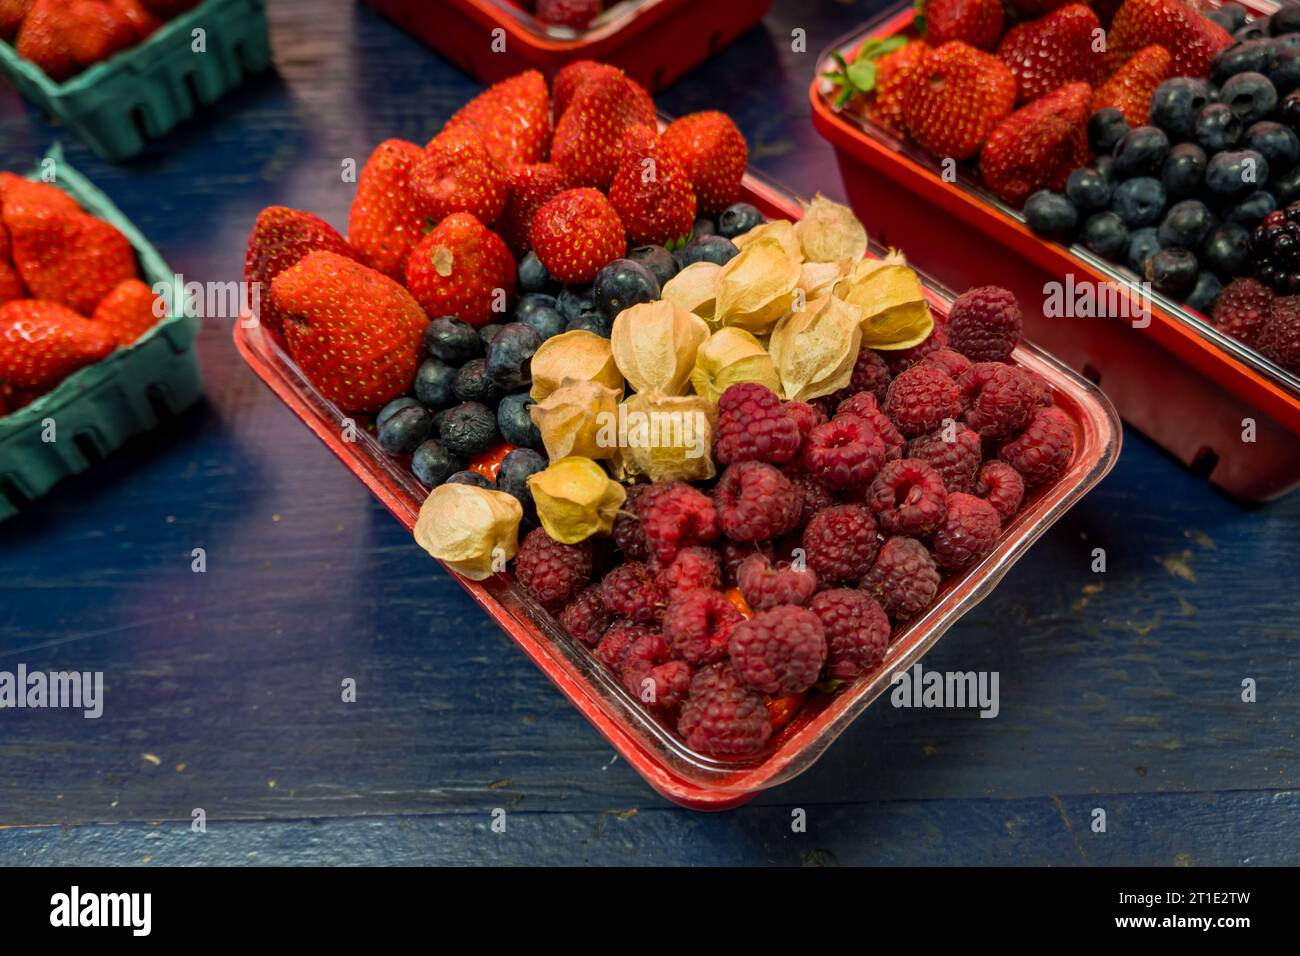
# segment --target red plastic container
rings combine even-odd
[[[861,712],[890,686],[893,673],[912,667],[963,614],[984,598],[1031,544],[1108,472],[1118,456],[1122,434],[1115,410],[1097,388],[1030,344],[1021,344],[1013,359],[1043,376],[1054,388],[1056,402],[1075,422],[1077,452],[1064,475],[1050,487],[1037,490],[1001,534],[996,550],[978,565],[949,581],[929,611],[897,635],[883,664],[830,696],[816,693],[759,755],[729,761],[694,752],[646,711],[579,641],[571,637],[505,573],[479,583],[457,578],[466,589],[657,792],[682,805],[701,810],[727,809],[804,771]],[[315,390],[273,336],[261,327],[248,328],[238,322],[233,333],[238,350],[260,378],[280,397],[408,529],[413,528],[427,491],[399,462],[385,454],[371,434],[359,430],[356,442],[343,442],[344,414]],[[770,217],[796,220],[802,212],[793,197],[752,176],[746,176],[746,198]],[[952,296],[926,281],[934,310],[944,314]]]
[[[1115,318],[1047,318],[1041,311],[1047,283],[1108,283],[1134,289],[1135,274],[1105,261],[1080,246],[1067,247],[1040,239],[1025,226],[1023,218],[959,170],[954,183],[943,180],[936,159],[870,122],[834,108],[820,73],[829,68],[831,50],[848,53],[869,36],[887,37],[909,31],[913,16],[911,4],[898,6],[832,45],[823,56],[810,90],[814,126],[835,148],[850,203],[876,241],[906,250],[909,261],[957,289],[993,283],[1012,289],[1025,307],[1025,334],[1103,387],[1124,418],[1184,462],[1207,472],[1211,483],[1240,498],[1256,502],[1277,498],[1300,484],[1300,379],[1218,330],[1197,313],[1153,292],[1149,325],[1145,329]],[[1247,419],[1254,422],[1254,442],[1242,440],[1249,432]],[[1270,13],[1270,5],[1255,2],[1252,9]]]
[[[761,22],[774,0],[708,0],[624,0],[611,6],[585,31],[546,25],[511,0],[365,0],[370,5],[480,81],[491,84],[529,68],[540,69],[548,78],[571,60],[592,59],[614,64],[655,93]]]

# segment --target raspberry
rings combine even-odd
[[[602,599],[605,607],[610,613],[625,618],[634,623],[650,623],[659,619],[667,602],[667,597],[649,567],[641,562],[629,561],[611,570],[604,578],[601,585]]]
[[[1021,333],[1022,321],[1020,310],[1014,294],[1003,288],[992,286],[971,288],[956,299],[949,311],[947,326],[949,347],[961,353],[973,362],[1008,361]]]
[[[948,347],[949,338],[946,326],[941,323],[936,315],[934,328],[929,336],[921,343],[908,349],[888,351],[885,356],[891,372],[896,375],[921,362],[929,355]]]
[[[819,407],[800,401],[788,401],[784,406],[788,415],[795,420],[801,434],[801,441],[805,440],[812,429],[828,420],[824,411]]]
[[[681,550],[670,565],[658,572],[657,579],[660,589],[669,596],[701,588],[717,589],[721,587],[722,577],[721,559],[714,549],[703,546],[690,546]]]
[[[611,616],[604,606],[601,594],[601,586],[589,585],[566,605],[559,615],[559,622],[570,635],[590,645],[596,645],[611,621]]]
[[[951,428],[945,427],[936,432],[910,440],[907,447],[907,457],[924,461],[938,472],[948,492],[972,490],[982,458],[982,444],[979,436],[963,424],[953,423]]]
[[[596,656],[612,670],[620,674],[624,655],[631,644],[642,636],[656,632],[652,626],[634,624],[624,621],[618,621],[608,628],[595,649]]]
[[[1002,445],[1000,457],[1018,471],[1024,480],[1026,487],[1034,487],[1054,479],[1064,471],[1073,456],[1075,445],[1072,423],[1066,414],[1055,406],[1038,410],[1022,434],[1015,439]]]
[[[737,570],[738,586],[748,605],[756,612],[766,611],[780,605],[805,605],[817,591],[818,583],[816,573],[810,569],[800,570],[783,563],[775,567],[769,558],[758,553],[747,558]]]
[[[654,489],[662,490],[668,488],[668,484],[650,485],[629,485],[626,489],[626,499],[615,519],[611,532],[611,538],[627,559],[643,561],[648,557],[644,536],[642,532],[638,508],[638,502],[645,493]]]
[[[933,531],[943,521],[948,501],[948,496],[943,479],[936,470],[923,460],[908,458],[888,463],[873,483],[867,495],[866,502],[876,516],[881,528],[886,534],[924,536]]]
[[[1300,373],[1300,295],[1275,298],[1268,316],[1258,333],[1257,346],[1265,356],[1289,371]]]
[[[794,606],[780,606],[756,615],[733,628],[728,647],[733,667],[748,685],[766,694],[794,694],[805,690],[816,682],[828,652],[824,629],[818,616],[807,609]]]
[[[714,452],[715,458],[721,464],[755,461],[782,463],[790,461],[798,451],[801,441],[798,424],[787,412],[776,394],[759,383],[743,382],[728,387],[719,398]]]
[[[697,751],[718,754],[750,754],[762,748],[772,733],[771,721],[763,698],[745,686],[733,669],[726,664],[717,664],[697,672],[692,679],[687,700],[683,705],[677,728],[689,747]]]
[[[972,364],[968,358],[960,353],[949,348],[941,348],[931,353],[924,358],[922,364],[929,364],[937,366],[956,382]]]
[[[800,503],[800,515],[795,527],[804,527],[815,513],[833,505],[835,502],[831,492],[822,482],[811,476],[803,474],[789,474]]]
[[[938,592],[941,578],[932,556],[922,543],[913,538],[895,537],[888,539],[881,548],[874,564],[862,580],[860,588],[879,601],[892,620],[902,623],[912,620],[930,606]]]
[[[991,362],[973,364],[958,382],[966,410],[965,419],[968,425],[983,438],[1008,438],[1022,431],[1037,408],[1038,393],[1024,372],[1012,366]]]
[[[1256,278],[1236,278],[1223,288],[1213,308],[1212,322],[1226,333],[1250,345],[1254,345],[1268,316],[1275,297],[1272,290]]]
[[[906,437],[915,437],[935,430],[940,427],[945,419],[958,417],[961,411],[960,391],[950,377],[936,366],[923,364],[911,367],[898,375],[889,386],[885,410],[899,431]]]
[[[991,504],[1003,523],[1009,520],[1018,510],[1023,500],[1025,489],[1023,480],[1017,471],[1005,462],[995,460],[986,463],[980,471],[973,493]]]
[[[587,541],[571,545],[555,541],[540,527],[530,532],[520,545],[516,557],[515,575],[520,584],[541,603],[549,608],[555,608],[564,603],[589,582],[592,568],[592,545]]]
[[[867,392],[861,392],[846,399],[838,404],[836,415],[852,415],[866,420],[885,444],[887,449],[886,461],[901,457],[905,439],[881,408],[874,394]]]
[[[877,550],[876,523],[868,508],[859,504],[846,504],[828,508],[816,514],[804,530],[802,541],[807,563],[823,584],[859,580],[871,565]]]
[[[621,675],[624,687],[642,703],[667,711],[675,709],[685,697],[688,691],[692,674],[690,666],[684,662],[670,660],[670,645],[661,633],[650,633],[639,636],[629,644],[622,658]]]
[[[963,493],[956,493],[949,498],[946,518],[934,534],[934,558],[939,566],[951,569],[962,568],[984,557],[994,548],[1000,528],[1000,520],[993,506],[982,499]]]
[[[641,528],[649,554],[661,565],[669,565],[683,547],[712,540],[718,533],[717,517],[711,498],[684,482],[673,482],[651,496],[644,494],[638,499],[638,513],[641,518]]]
[[[783,535],[794,528],[800,514],[800,504],[791,481],[774,466],[756,461],[747,461],[727,467],[714,491],[714,498],[720,525],[727,537],[739,541],[766,541]]]
[[[691,664],[708,664],[723,659],[727,652],[727,644],[732,630],[743,618],[740,612],[721,591],[700,589],[675,597],[665,613],[663,625],[665,634],[676,654]]]
[[[755,554],[765,555],[769,560],[776,560],[772,544],[767,542],[761,543],[737,542],[726,540],[721,547],[724,575],[724,582],[732,586],[736,585],[739,565],[747,558]]]
[[[804,445],[803,466],[833,490],[861,488],[871,479],[885,462],[887,450],[884,443],[867,421],[852,415],[838,414],[834,419],[813,429]]]
[[[879,401],[883,401],[891,377],[888,364],[877,352],[865,346],[859,350],[850,379],[850,384],[836,396],[841,400],[860,392],[866,392],[874,395]]]
[[[876,600],[859,590],[843,588],[824,591],[812,598],[809,608],[822,623],[827,643],[826,673],[828,677],[843,680],[852,680],[882,662],[889,646],[890,626],[887,614]]]
[[[1027,368],[1017,366],[1013,366],[1019,373],[1034,395],[1034,404],[1036,408],[1047,407],[1053,405],[1053,396],[1051,387],[1045,379],[1037,373]]]

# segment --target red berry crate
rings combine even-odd
[[[1054,389],[1055,402],[1074,423],[1076,452],[1065,473],[1053,485],[1036,490],[1001,532],[996,549],[979,564],[948,580],[930,610],[896,634],[885,661],[871,672],[829,694],[814,693],[758,755],[728,760],[691,751],[672,731],[649,713],[580,641],[570,636],[504,572],[480,583],[457,577],[462,585],[658,793],[684,806],[702,810],[728,810],[806,770],[866,707],[890,687],[893,674],[913,666],[959,618],[986,597],[1028,548],[1111,469],[1119,454],[1122,430],[1115,410],[1095,386],[1031,344],[1021,342],[1012,360],[1042,375]],[[254,371],[408,529],[413,529],[428,491],[394,459],[385,454],[370,431],[347,428],[344,412],[319,394],[286,353],[282,343],[260,326],[239,322],[234,329],[235,346]],[[769,218],[799,219],[802,210],[795,198],[751,174],[745,178],[745,200],[754,204]],[[934,311],[945,316],[953,296],[923,276]],[[343,441],[344,432],[355,432],[356,441]]]
[[[1227,493],[1249,502],[1277,499],[1300,484],[1300,379],[1214,327],[1199,313],[1151,291],[1149,325],[1142,329],[1121,318],[1049,318],[1042,313],[1049,283],[1100,288],[1106,282],[1126,295],[1139,281],[1135,274],[1095,256],[1080,245],[1068,247],[1042,239],[1029,230],[1020,214],[986,191],[960,167],[946,181],[937,159],[866,120],[835,109],[823,72],[833,66],[832,51],[847,55],[868,38],[910,33],[914,14],[910,4],[897,6],[832,45],[822,57],[810,90],[814,126],[835,148],[849,201],[875,240],[904,249],[911,262],[955,288],[996,283],[1012,290],[1023,303],[1026,335],[1104,388],[1124,419]],[[1258,1],[1247,8],[1264,14],[1274,9]]]
[[[493,83],[532,67],[540,70],[548,77],[573,60],[592,59],[617,65],[652,92],[660,90],[758,24],[771,7],[773,0],[730,0],[726,2],[691,0],[622,0],[609,6],[585,32],[544,24],[513,0],[445,0],[439,4],[423,0],[365,0],[368,4],[483,83]]]

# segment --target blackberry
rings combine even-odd
[[[1291,203],[1285,210],[1271,211],[1254,230],[1251,237],[1250,247],[1257,278],[1278,292],[1289,295],[1300,292],[1300,201]]]

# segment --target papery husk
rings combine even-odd
[[[507,493],[464,484],[443,484],[432,490],[421,507],[414,530],[415,541],[426,551],[468,579],[480,581],[505,568],[506,563],[517,553],[518,529],[524,512],[518,499]]]
[[[834,262],[803,262],[797,288],[803,290],[806,302],[831,294],[836,283],[850,273],[856,260],[844,259]]]
[[[759,382],[780,395],[783,389],[771,356],[751,333],[736,327],[727,327],[715,332],[698,350],[691,380],[694,391],[714,405],[729,386],[741,382]]]
[[[686,393],[698,348],[710,335],[708,324],[701,318],[665,299],[636,305],[622,311],[613,322],[610,339],[611,348],[618,369],[636,392],[656,391],[666,395],[681,395]]]
[[[740,327],[756,335],[767,335],[780,317],[790,310],[800,273],[800,263],[789,256],[779,240],[765,236],[750,243],[736,256],[723,266],[718,278],[715,320],[719,325]]]
[[[716,408],[703,396],[668,396],[652,392],[637,392],[620,405],[620,419],[625,422],[625,435],[615,461],[618,473],[627,478],[644,475],[656,482],[680,480],[687,481],[708,480],[716,474],[712,451]]]
[[[596,534],[608,534],[626,497],[624,487],[610,478],[602,466],[589,458],[572,456],[552,462],[547,468],[528,477],[527,484],[532,494],[540,523],[550,537],[563,543],[574,544]]]
[[[835,287],[834,296],[857,306],[861,312],[862,344],[878,350],[900,350],[918,345],[930,335],[934,322],[919,277],[907,266],[902,254],[892,250],[884,260],[863,260]]]
[[[775,239],[781,244],[788,257],[797,264],[801,264],[803,260],[803,250],[794,224],[788,220],[773,220],[754,227],[750,230],[732,240],[739,250],[743,250],[754,242],[764,238]]]
[[[861,344],[860,314],[855,306],[832,295],[808,303],[807,308],[783,318],[773,331],[768,346],[783,386],[786,399],[804,401],[831,394],[848,386]]]
[[[532,379],[530,394],[534,401],[541,401],[568,381],[595,381],[615,390],[621,399],[624,387],[624,379],[615,362],[609,340],[589,330],[574,330],[554,336],[542,343],[532,358],[530,367]]]
[[[699,316],[711,324],[715,313],[717,278],[722,267],[714,262],[696,262],[683,269],[670,279],[661,289],[661,298],[670,301],[684,310]]]
[[[865,255],[868,244],[867,231],[849,207],[838,204],[817,193],[811,203],[803,203],[804,217],[793,226],[800,243],[805,262],[826,263],[844,260],[857,261]]]
[[[577,456],[594,459],[610,458],[617,452],[617,447],[602,447],[598,439],[606,416],[616,416],[620,393],[598,382],[568,382],[529,409],[532,419],[539,429],[549,460],[557,461],[566,457]]]

